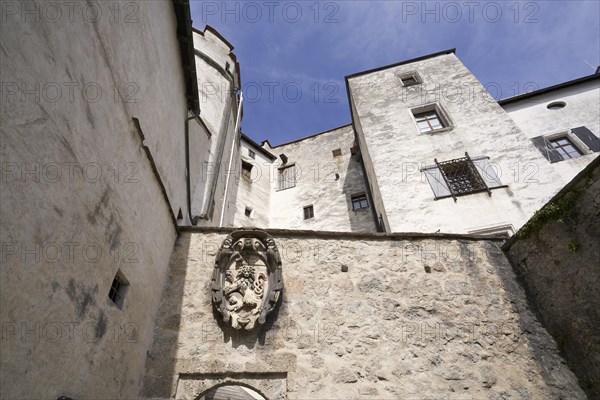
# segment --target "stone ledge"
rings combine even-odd
[[[292,237],[322,239],[353,239],[376,240],[393,240],[416,239],[454,239],[452,240],[491,241],[500,242],[506,240],[506,237],[500,236],[469,234],[441,233],[398,232],[388,233],[360,232],[317,231],[313,230],[300,230],[269,228],[263,230],[271,235],[275,237]],[[187,226],[179,228],[179,232],[183,233],[187,232],[192,233],[220,233],[227,234],[242,227],[198,227]],[[252,227],[243,227],[245,229],[260,229]]]

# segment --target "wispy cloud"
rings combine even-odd
[[[278,2],[270,15],[262,2],[192,2],[192,13],[195,25],[202,29],[205,21],[219,30],[236,48],[236,53],[241,63],[244,82],[279,82],[281,87],[290,82],[297,82],[304,89],[300,101],[292,102],[280,93],[272,100],[265,96],[247,105],[243,124],[245,131],[258,141],[268,137],[275,144],[348,122],[349,116],[343,77],[348,74],[454,47],[464,64],[484,83],[495,82],[501,85],[504,97],[514,94],[515,84],[520,87],[531,81],[541,87],[593,73],[592,65],[600,65],[600,1],[484,1],[480,2],[410,1],[350,1],[331,2]],[[323,102],[332,91],[323,87],[332,82],[337,86],[336,103]],[[251,3],[262,7],[260,19],[253,9]],[[297,9],[302,14],[294,23]]]

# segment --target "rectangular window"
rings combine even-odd
[[[557,138],[549,140],[549,141],[552,146],[558,153],[562,158],[564,160],[581,157],[583,154],[573,143],[568,137],[564,136],[564,137]]]
[[[402,83],[403,87],[406,87],[416,85],[422,83],[422,82],[419,76],[416,72],[411,72],[413,73],[407,73],[400,76],[399,77]]]
[[[250,149],[248,149],[248,154],[250,158],[255,159],[256,155],[254,151]]]
[[[600,152],[600,139],[592,132],[584,126],[573,128],[566,131],[548,135],[542,135],[531,138],[532,143],[549,162],[553,163],[580,157],[584,155],[593,153]]]
[[[304,207],[303,212],[304,210],[304,220],[306,220],[314,218],[314,209],[312,205]]]
[[[242,161],[242,170],[241,168],[242,173],[242,177],[243,177],[246,179],[251,181],[251,173],[253,166],[252,164],[245,161]]]
[[[249,207],[245,207],[245,216],[247,217],[251,217],[252,213],[252,209]]]
[[[422,170],[432,189],[436,200],[441,198],[452,197],[456,202],[456,197],[473,193],[486,192],[491,196],[491,189],[506,187],[501,182],[498,176],[496,164],[490,163],[488,157],[476,157],[472,159],[465,152],[466,157],[447,161],[439,162],[435,160],[436,165],[427,167]]]
[[[342,155],[342,153],[341,149],[337,149],[332,151],[333,157],[338,157]]]
[[[295,165],[289,165],[291,166],[283,167],[279,168],[278,173],[278,190],[288,189],[296,186],[296,182]]]
[[[414,114],[415,119],[421,133],[428,132],[444,128],[445,126],[437,111],[435,110],[428,111]]]
[[[442,173],[445,177],[450,190],[455,195],[471,193],[478,191],[486,190],[486,185],[473,164],[470,160],[465,158],[466,159],[458,159],[440,163],[440,166]]]
[[[351,197],[352,205],[352,209],[355,210],[365,209],[368,208],[368,203],[367,198],[365,194],[357,194],[359,195],[354,195]]]

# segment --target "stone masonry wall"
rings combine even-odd
[[[527,223],[507,247],[506,251],[526,288],[529,299],[539,312],[541,320],[556,340],[569,365],[578,376],[583,387],[591,398],[600,398],[600,267],[600,249],[599,245],[600,229],[600,159],[596,160],[576,178],[571,186],[566,188]]]
[[[179,237],[171,262],[171,268],[157,320],[153,345],[149,348],[142,397],[195,399],[213,385],[229,382],[251,386],[270,399],[392,399],[503,399],[586,398],[574,376],[559,355],[556,344],[531,312],[509,264],[499,248],[499,242],[470,236],[444,235],[418,236],[271,230],[282,256],[285,286],[281,302],[259,331],[244,333],[227,328],[216,319],[211,302],[210,280],[216,252],[227,234],[226,230],[206,231],[188,230]]]

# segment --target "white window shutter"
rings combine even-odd
[[[491,163],[487,157],[482,158],[474,159],[472,161],[476,168],[488,187],[489,188],[495,188],[503,185],[498,175],[496,169],[500,167],[496,164]]]
[[[433,167],[422,170],[424,173],[431,187],[435,197],[436,198],[451,196],[451,193],[438,167]]]

